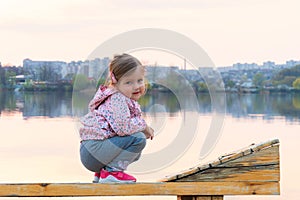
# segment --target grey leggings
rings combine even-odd
[[[139,132],[128,136],[117,136],[104,140],[87,140],[81,142],[80,151],[80,155],[82,164],[89,170],[95,172],[99,172],[102,168],[106,167],[114,171],[122,171],[126,170],[127,166],[133,162],[138,160],[140,158],[142,150],[143,150],[146,144],[146,138],[143,132]]]

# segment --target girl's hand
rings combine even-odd
[[[154,136],[154,131],[151,127],[147,125],[146,129],[142,132],[145,134],[145,135],[147,139],[151,139],[152,140]]]

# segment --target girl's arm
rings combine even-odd
[[[154,131],[151,127],[147,125],[146,129],[142,132],[145,134],[145,135],[147,139],[151,139],[152,140],[154,136]]]

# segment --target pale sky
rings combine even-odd
[[[128,31],[141,28],[159,28],[175,31],[188,37],[202,47],[217,66],[227,66],[239,62],[255,63],[260,64],[265,61],[274,61],[278,64],[283,63],[288,60],[300,60],[300,0],[294,0],[177,0],[173,1],[167,0],[153,0],[149,1],[133,0],[50,0],[46,1],[40,0],[0,0],[0,62],[4,65],[9,63],[15,65],[22,65],[23,59],[28,58],[35,60],[56,60],[69,62],[73,60],[85,60],[92,51],[103,42],[118,34]],[[166,64],[177,64],[170,61]]]

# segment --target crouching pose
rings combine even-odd
[[[81,163],[89,170],[95,172],[94,182],[135,182],[136,178],[124,172],[131,163],[139,159],[146,144],[146,139],[153,139],[154,133],[153,129],[147,125],[141,114],[141,110],[137,101],[145,92],[145,81],[144,83],[145,69],[143,65],[134,57],[128,54],[122,54],[114,57],[109,66],[109,77],[105,84],[100,86],[94,97],[89,104],[89,113],[81,119],[82,126],[79,131],[81,140],[80,151]]]

